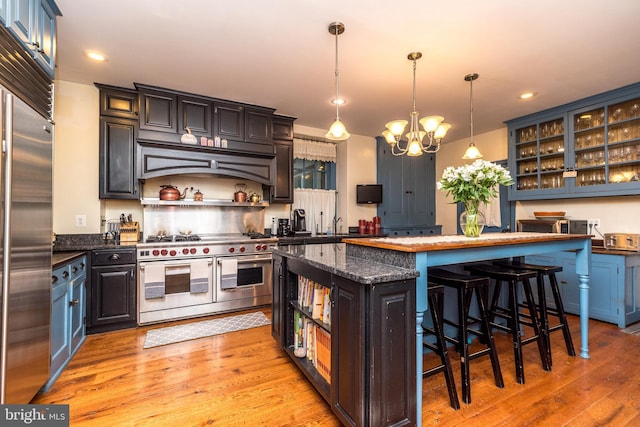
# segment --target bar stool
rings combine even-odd
[[[522,347],[533,342],[537,343],[543,369],[547,371],[551,370],[547,357],[547,352],[544,338],[541,332],[539,320],[534,302],[530,279],[537,278],[537,272],[529,270],[521,270],[486,264],[469,264],[464,268],[474,274],[488,276],[496,282],[489,310],[491,326],[511,333],[513,342],[516,377],[517,383],[525,384]],[[519,283],[522,284],[524,292],[524,305],[530,311],[528,315],[520,311],[517,292]],[[503,281],[508,285],[508,302],[507,307],[503,307],[498,304]],[[533,330],[533,335],[527,339],[522,338],[522,325],[530,326]],[[494,322],[496,316],[507,320],[507,326]]]
[[[423,378],[433,375],[440,372],[444,373],[449,396],[450,406],[457,411],[460,407],[458,396],[450,362],[443,329],[444,305],[444,286],[430,283],[428,286],[428,300],[433,326],[422,325],[425,333],[435,336],[436,342],[432,343],[423,338],[423,345],[440,357],[441,363],[429,369],[423,371]]]
[[[445,335],[445,340],[454,343],[460,356],[462,389],[462,399],[467,404],[471,403],[469,361],[486,355],[490,357],[496,387],[503,388],[504,384],[496,349],[489,321],[489,314],[486,307],[486,299],[488,294],[489,278],[462,274],[439,268],[428,268],[427,282],[457,289],[457,296],[458,318],[456,322],[443,318],[443,322],[457,327],[457,336],[453,338]],[[469,333],[478,336],[486,348],[471,353],[469,349]],[[479,317],[470,316],[470,309],[472,298],[475,293],[479,311]],[[478,330],[469,327],[476,323],[480,323],[482,327]]]
[[[552,366],[552,360],[550,342],[550,333],[561,329],[563,333],[565,345],[568,355],[572,356],[576,355],[570,331],[558,285],[555,273],[562,271],[562,266],[550,266],[524,263],[516,259],[512,260],[504,260],[496,261],[495,264],[517,269],[537,271],[537,281],[538,301],[536,307],[540,314],[541,331],[545,339],[545,343],[547,348],[547,356],[550,366]],[[554,300],[555,308],[549,308],[546,303],[545,276],[547,277]],[[559,322],[558,324],[551,326],[548,318],[550,315],[558,318]]]

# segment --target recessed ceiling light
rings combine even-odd
[[[106,57],[102,54],[98,52],[94,51],[88,51],[86,54],[88,57],[96,61],[105,61],[106,59]]]
[[[531,98],[535,96],[537,94],[533,92],[523,92],[519,97],[519,99],[526,100]]]
[[[335,98],[331,100],[331,103],[334,105],[343,105],[347,103],[347,101],[343,98]]]

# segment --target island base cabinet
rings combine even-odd
[[[334,327],[331,334],[337,350],[332,353],[332,366],[338,366],[332,377],[332,406],[343,424],[357,426],[414,425],[416,411],[415,388],[415,284],[400,282],[375,286],[367,286],[336,277]]]
[[[341,423],[348,426],[416,425],[415,373],[415,279],[379,284],[362,284],[316,268],[299,260],[286,258],[280,265],[284,271],[282,283],[284,290],[280,295],[282,302],[279,306],[283,309],[281,335],[274,333],[275,338],[282,337],[282,346],[293,362],[329,404]],[[295,333],[298,316],[302,316],[330,335],[330,373],[328,378],[324,377],[308,359],[294,356]],[[330,325],[314,318],[299,303],[299,281],[301,277],[326,289],[330,299]]]

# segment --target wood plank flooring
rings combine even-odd
[[[58,403],[70,405],[71,426],[111,426],[340,426],[328,406],[276,345],[268,326],[261,327],[149,349],[142,348],[147,330],[167,325],[155,325],[89,336],[85,343],[49,392],[36,397],[31,403],[46,404]],[[547,372],[541,368],[535,344],[524,347],[526,384],[516,384],[511,343],[506,334],[496,333],[505,389],[495,388],[488,357],[471,361],[472,403],[456,411],[450,408],[443,376],[436,375],[424,380],[423,425],[453,426],[462,424],[476,426],[640,426],[640,337],[623,333],[614,325],[590,320],[590,340],[591,360],[567,356],[560,331],[552,335],[553,371]],[[580,345],[578,317],[569,316],[576,350]],[[454,373],[460,394],[459,362],[452,351]],[[267,316],[271,315],[269,308],[260,308]]]

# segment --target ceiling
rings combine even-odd
[[[96,82],[131,88],[135,82],[275,108],[278,113],[295,116],[299,125],[327,129],[335,117],[335,108],[329,101],[335,97],[335,37],[327,31],[331,22],[342,21],[347,29],[338,39],[340,95],[348,100],[339,112],[350,134],[377,136],[391,119],[408,119],[412,104],[412,65],[406,54],[420,50],[424,56],[417,63],[417,109],[421,116],[439,114],[453,125],[446,139],[452,141],[470,136],[469,85],[464,76],[475,71],[481,77],[473,83],[474,134],[504,127],[503,121],[640,81],[640,38],[638,31],[640,0],[619,0],[609,3],[598,0],[566,1],[460,0],[444,2],[417,0],[219,0],[135,0],[86,1],[55,0],[63,14],[58,21],[58,80],[90,84]],[[108,57],[104,63],[93,62],[84,57],[87,50],[98,50]],[[538,95],[527,101],[518,100],[518,95],[528,89]]]

